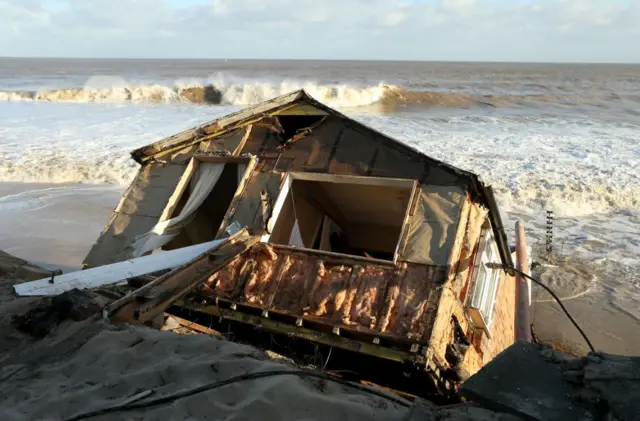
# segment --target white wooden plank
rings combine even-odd
[[[74,288],[87,289],[115,284],[125,279],[176,267],[185,264],[205,251],[220,243],[224,242],[226,238],[169,251],[160,252],[120,262],[57,276],[54,279],[54,283],[50,283],[50,277],[31,282],[14,285],[15,292],[21,296],[48,296],[57,295]]]

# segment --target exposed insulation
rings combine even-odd
[[[254,270],[249,275],[244,285],[244,297],[247,303],[262,306],[268,305],[269,300],[270,290],[275,280],[274,277],[276,273],[278,256],[271,247],[263,243],[258,243],[250,252],[249,259],[255,262]]]
[[[439,297],[438,291],[446,275],[446,267],[415,265],[409,264],[399,285],[394,285],[390,290],[386,298],[390,302],[388,313],[382,315],[384,321],[381,327],[383,332],[387,331],[399,336],[403,336],[415,340],[421,340],[428,339],[438,305]]]
[[[382,309],[387,284],[393,276],[394,272],[392,268],[379,267],[375,266],[366,266],[360,269],[353,289],[352,287],[353,297],[348,294],[348,308],[350,311],[349,318],[349,322],[369,329],[374,329],[377,323],[379,315]]]
[[[305,309],[305,313],[317,316],[325,316],[325,315],[341,317],[341,310],[346,298],[347,293],[348,283],[351,277],[351,267],[340,265],[331,267],[327,267],[326,263],[320,262],[318,266],[318,272],[308,296],[308,309]]]
[[[306,304],[307,290],[310,284],[314,281],[317,270],[317,259],[313,257],[301,255],[291,255],[285,266],[282,279],[275,293],[273,301],[273,308],[287,312],[302,315],[302,307]]]
[[[246,260],[243,254],[233,260],[222,269],[210,277],[202,286],[202,292],[204,295],[215,296],[228,299],[236,295],[237,291],[240,271],[244,265]]]

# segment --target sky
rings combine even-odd
[[[314,59],[564,62],[640,62],[640,0],[0,0],[0,56],[27,57],[209,58]]]

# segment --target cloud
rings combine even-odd
[[[379,59],[546,61],[640,61],[640,28],[640,0],[279,0],[126,0],[0,0],[0,55],[11,56],[150,57],[206,58],[211,57]]]

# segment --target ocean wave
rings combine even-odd
[[[543,183],[535,182],[512,185],[507,185],[498,180],[489,183],[494,188],[501,210],[509,212],[542,213],[547,210],[551,210],[559,217],[579,217],[613,212],[640,213],[640,186],[636,185],[615,187],[599,184],[586,185],[573,183],[561,186],[547,186]],[[20,162],[7,162],[0,167],[0,181],[26,182],[110,184],[127,185],[132,181],[137,171],[138,166],[128,155],[125,150],[118,154],[106,154],[88,159],[74,159],[69,156],[25,156]]]
[[[560,105],[581,105],[598,102],[599,98],[577,94],[546,94],[494,95],[432,90],[412,90],[382,83],[361,87],[345,84],[323,84],[311,82],[281,81],[283,82],[250,81],[218,82],[205,84],[195,83],[168,85],[156,84],[150,85],[128,86],[121,84],[111,87],[90,87],[47,90],[0,91],[0,101],[74,102],[91,103],[139,103],[143,104],[166,103],[175,103],[246,106],[262,102],[298,89],[304,89],[316,99],[332,107],[360,107],[376,105],[391,109],[402,106],[415,105],[457,108],[516,106],[529,106],[535,103],[546,103]],[[625,99],[634,102],[639,98],[630,97]],[[609,97],[608,101],[615,100]]]

